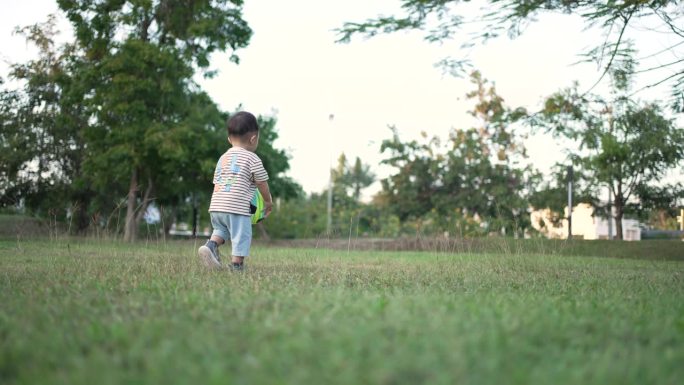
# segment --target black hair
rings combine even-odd
[[[240,111],[231,116],[228,120],[227,125],[228,135],[241,137],[249,133],[258,132],[259,128],[256,119],[254,115],[248,112],[244,111]]]

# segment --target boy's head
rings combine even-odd
[[[241,147],[254,152],[259,142],[259,129],[255,115],[245,111],[240,111],[230,117],[227,124],[228,138],[229,141],[232,145]]]

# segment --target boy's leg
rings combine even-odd
[[[224,243],[228,233],[228,227],[226,215],[225,213],[211,212],[211,221],[213,229],[213,232],[210,238],[206,243],[198,249],[198,253],[201,259],[206,266],[212,268],[221,268],[221,263],[218,250],[218,246]]]
[[[239,271],[244,269],[244,261],[247,256],[249,256],[252,236],[252,225],[250,216],[240,215],[231,215],[230,222],[230,230],[232,250],[232,269]]]
[[[232,256],[232,269],[237,271],[245,269],[244,268],[244,261],[245,257],[236,256]]]
[[[225,241],[224,239],[219,236],[211,234],[213,235],[210,237],[210,241],[212,241],[216,242],[218,246],[222,245]]]
[[[212,268],[221,268],[221,263],[218,248],[219,244],[224,243],[215,241],[213,235],[205,244],[198,249],[198,253],[201,259],[206,266]]]

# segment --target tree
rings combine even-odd
[[[155,202],[165,213],[165,231],[169,230],[172,223],[176,220],[181,206],[190,206],[193,236],[197,233],[200,213],[200,203],[209,200],[213,174],[217,155],[225,150],[227,144],[225,126],[225,115],[205,92],[196,91],[186,95],[184,106],[187,112],[182,120],[168,130],[160,131],[150,138],[163,156],[159,161],[159,169],[154,182],[156,187]]]
[[[242,1],[212,0],[193,0],[181,2],[158,0],[107,0],[96,2],[89,0],[58,0],[59,5],[73,25],[79,46],[83,49],[89,65],[82,75],[95,123],[88,131],[88,140],[97,153],[86,164],[91,173],[99,176],[99,185],[128,180],[128,196],[124,240],[134,240],[138,224],[157,189],[156,182],[169,177],[159,166],[168,160],[160,145],[173,147],[193,145],[185,142],[170,143],[165,133],[178,127],[190,113],[185,101],[191,96],[196,85],[191,81],[197,67],[209,76],[213,73],[207,70],[210,55],[215,51],[234,50],[247,46],[252,31],[241,17]],[[233,53],[230,59],[237,62],[239,58]]]
[[[336,200],[351,198],[355,204],[359,202],[361,190],[369,186],[374,182],[375,178],[373,174],[370,170],[370,166],[362,163],[360,158],[357,156],[352,167],[347,160],[346,156],[343,152],[338,159],[338,164],[336,168],[332,170],[332,176],[334,188],[334,195]]]
[[[575,86],[561,91],[547,98],[542,114],[534,120],[556,136],[578,141],[580,152],[573,156],[574,163],[583,170],[596,186],[608,186],[612,196],[616,222],[616,237],[623,240],[622,219],[631,198],[638,198],[639,193],[644,193],[643,202],[648,201],[647,192],[654,191],[648,186],[657,182],[671,169],[681,164],[684,159],[684,129],[677,127],[674,121],[665,117],[660,107],[655,103],[639,103],[628,98],[631,61],[628,56],[611,74],[614,95],[612,100],[605,100],[597,96],[580,94]]]
[[[360,198],[360,194],[361,190],[371,185],[375,180],[375,176],[370,170],[370,166],[362,163],[360,158],[356,156],[354,164],[348,171],[348,176],[353,193],[352,195],[354,199],[358,202]]]
[[[276,148],[275,143],[279,136],[276,128],[277,118],[272,116],[257,116],[260,131],[259,133],[260,139],[256,154],[260,157],[269,176],[269,187],[274,197],[278,197],[285,200],[303,197],[304,193],[302,187],[289,177],[285,175],[290,168],[289,161],[290,157],[285,150]]]
[[[20,191],[22,187],[22,182],[19,176],[21,166],[26,160],[26,156],[20,150],[25,143],[26,136],[19,130],[21,126],[18,122],[18,111],[20,100],[20,96],[17,91],[9,90],[3,88],[0,92],[0,206],[6,206],[17,205],[21,196]],[[0,86],[4,86],[4,80],[0,77]]]
[[[153,202],[162,209],[167,229],[187,205],[192,213],[193,230],[211,191],[211,181],[217,158],[228,146],[225,124],[228,117],[191,79],[198,67],[210,77],[205,56],[217,49],[223,49],[227,40],[233,48],[245,45],[251,33],[244,23],[238,22],[240,2],[212,1],[191,1],[184,4],[193,7],[198,14],[186,13],[182,4],[171,2],[134,1],[127,5],[125,1],[82,2],[66,1],[60,3],[76,27],[77,41],[58,47],[54,44],[55,18],[51,17],[46,23],[21,29],[29,41],[39,47],[39,58],[26,63],[13,65],[11,77],[22,85],[20,89],[0,91],[2,126],[0,134],[0,202],[3,206],[22,204],[33,214],[59,213],[61,220],[71,215],[81,231],[94,221],[111,229],[106,218],[119,211],[122,204],[126,206],[125,239],[132,240],[148,205]],[[286,199],[303,194],[300,186],[283,174],[289,169],[288,154],[274,146],[277,135],[274,117],[259,117],[261,132],[259,153],[270,176],[273,194]],[[137,19],[149,30],[130,28]],[[236,25],[222,24],[214,30],[213,23],[229,23],[233,18]],[[201,37],[202,30],[210,36]]]
[[[530,166],[524,166],[521,162],[527,157],[514,123],[525,116],[525,110],[508,108],[494,88],[476,71],[470,78],[477,88],[467,96],[476,102],[472,115],[477,119],[479,126],[467,129],[453,129],[444,148],[439,138],[423,136],[427,141],[422,144],[416,141],[402,142],[394,128],[392,139],[383,141],[380,151],[389,153],[389,157],[382,162],[397,169],[398,171],[382,181],[381,198],[401,221],[423,218],[431,214],[443,226],[454,225],[452,219],[466,219],[470,224],[472,218],[479,218],[484,226],[493,231],[504,229],[509,232],[519,231],[527,226],[528,195],[533,191],[531,184],[535,175]]]
[[[286,200],[295,199],[304,196],[304,192],[300,185],[284,174],[289,170],[289,156],[283,149],[278,149],[274,146],[274,142],[278,139],[278,134],[276,128],[277,119],[273,117],[258,116],[257,119],[259,127],[259,145],[256,152],[262,161],[263,165],[269,176],[269,188],[273,197],[277,197]],[[270,237],[263,222],[259,222],[256,226],[264,239],[268,240]]]
[[[607,37],[597,45],[584,53],[588,60],[595,61],[602,69],[602,75],[597,79],[597,83],[612,69],[619,54],[631,49],[626,33],[631,28],[638,30],[643,28],[644,21],[654,18],[659,27],[652,28],[663,35],[674,36],[674,42],[665,40],[661,46],[666,47],[644,57],[658,57],[658,64],[640,71],[656,73],[659,79],[643,88],[648,88],[667,82],[672,84],[673,108],[684,112],[684,62],[676,53],[675,49],[684,43],[684,10],[678,0],[634,1],[568,1],[546,0],[535,1],[515,0],[489,0],[487,5],[474,20],[467,18],[467,1],[451,0],[401,0],[403,14],[398,16],[382,16],[361,22],[348,22],[338,29],[339,41],[348,43],[354,35],[373,36],[378,34],[409,30],[425,31],[425,40],[432,42],[441,42],[463,36],[461,28],[478,23],[479,29],[469,41],[462,41],[464,47],[469,47],[480,42],[485,42],[506,32],[511,38],[521,35],[527,25],[537,20],[538,15],[551,12],[578,15],[586,21],[587,26],[599,26]],[[440,63],[453,73],[460,74],[470,66],[466,59],[447,58]]]
[[[516,123],[528,114],[523,108],[509,108],[502,97],[497,94],[495,86],[487,81],[478,71],[471,73],[471,82],[477,88],[466,96],[477,103],[471,113],[479,125],[465,130],[454,130],[450,136],[450,151],[447,156],[444,188],[461,203],[461,208],[472,214],[476,213],[487,220],[489,228],[493,230],[503,229],[510,233],[523,230],[529,224],[528,211],[528,195],[532,193],[537,175],[530,165],[524,165],[528,155],[522,142],[521,127]]]
[[[639,199],[639,203],[630,205],[625,209],[634,213],[643,221],[656,228],[666,230],[679,230],[676,217],[680,214],[680,210],[684,202],[684,185],[679,183],[662,186],[644,185],[639,186],[635,194]]]
[[[23,64],[11,64],[10,77],[21,84],[21,91],[5,91],[2,98],[3,124],[0,157],[3,169],[2,205],[15,205],[20,203],[42,215],[50,214],[63,218],[67,214],[61,202],[68,201],[72,203],[70,209],[77,230],[81,231],[88,226],[87,207],[95,194],[82,167],[82,162],[88,151],[81,137],[82,130],[87,124],[89,116],[83,102],[85,94],[75,79],[83,64],[78,47],[72,44],[56,47],[54,41],[56,35],[55,16],[51,17],[44,23],[16,30],[26,37],[27,42],[38,47],[38,58]]]
[[[399,220],[404,221],[421,217],[435,206],[433,199],[441,183],[440,173],[444,159],[443,155],[437,155],[439,140],[435,137],[422,145],[415,140],[408,142],[401,141],[396,127],[390,127],[393,137],[382,142],[380,151],[390,156],[381,162],[395,168],[396,172],[381,181],[382,187],[380,200],[384,202],[392,213],[398,216]],[[425,133],[422,138],[427,139]]]
[[[568,195],[568,164],[556,163],[552,168],[550,177],[545,180],[540,179],[537,183],[538,187],[533,192],[530,197],[530,205],[536,209],[549,209],[550,220],[554,225],[558,225],[564,218],[564,212],[567,207]],[[602,206],[598,196],[597,185],[583,169],[573,169],[573,177],[572,202],[581,202],[588,203],[597,208],[596,213],[606,214],[607,206]]]

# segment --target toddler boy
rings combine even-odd
[[[259,130],[256,118],[251,113],[242,111],[230,117],[227,124],[228,142],[233,145],[219,158],[214,175],[214,188],[209,209],[213,231],[210,239],[198,251],[200,258],[207,267],[220,269],[221,263],[217,248],[230,238],[232,249],[231,266],[233,270],[243,270],[244,260],[249,255],[252,237],[252,229],[250,203],[257,187],[264,200],[264,212],[267,217],[272,209],[272,199],[267,181],[268,175],[260,159],[255,153],[259,140]]]

